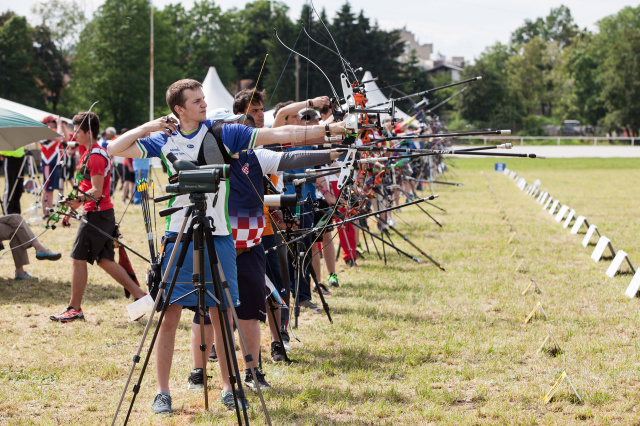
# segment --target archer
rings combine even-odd
[[[78,184],[79,196],[75,190],[63,203],[75,210],[82,204],[87,222],[102,230],[108,235],[113,235],[115,228],[115,217],[112,203],[110,199],[110,161],[108,153],[96,142],[99,131],[99,118],[94,112],[81,112],[74,116],[72,121],[78,144],[83,147],[84,153],[80,160],[75,179]],[[57,315],[51,315],[50,319],[54,321],[67,322],[86,319],[80,305],[87,282],[87,262],[92,264],[97,260],[99,266],[127,290],[137,299],[144,297],[145,293],[131,278],[123,267],[114,261],[114,249],[112,240],[96,231],[82,222],[78,229],[76,239],[70,256],[73,260],[73,268],[71,284],[71,298],[67,310]]]

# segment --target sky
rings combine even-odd
[[[463,56],[468,63],[479,56],[486,48],[498,42],[507,43],[512,32],[528,19],[532,21],[539,17],[546,17],[551,9],[564,4],[570,9],[575,21],[580,28],[586,28],[593,31],[597,29],[596,22],[606,16],[614,14],[626,6],[638,6],[626,0],[566,0],[562,1],[546,0],[437,0],[351,0],[350,4],[356,13],[363,9],[365,15],[372,21],[377,21],[380,27],[387,30],[406,27],[407,30],[414,33],[421,44],[432,43],[434,55],[439,52],[447,57]],[[23,0],[18,3],[11,0],[0,0],[0,13],[10,9],[20,15],[29,16],[31,7],[39,0]],[[337,9],[344,4],[344,0],[314,0],[315,7],[319,12],[324,6],[329,17],[333,17]],[[283,0],[290,8],[290,14],[293,19],[298,19],[304,0]],[[104,0],[76,0],[89,15],[100,6]],[[245,1],[229,0],[214,0],[224,10],[234,7],[243,7]],[[156,8],[162,9],[165,5],[178,2],[178,0],[152,0]],[[181,1],[185,8],[190,8],[194,1],[190,0]]]

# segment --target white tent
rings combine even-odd
[[[49,115],[56,115],[49,112],[41,110],[17,103],[6,99],[0,98],[0,107],[23,115],[39,122],[44,118]],[[69,123],[72,121],[70,118],[62,117],[62,119]]]
[[[272,127],[275,121],[275,109],[270,109],[272,110],[265,111],[264,114],[264,127]]]
[[[206,76],[202,84],[205,96],[205,100],[207,104],[207,112],[208,116],[213,110],[220,108],[224,108],[232,110],[234,98],[227,90],[220,79],[216,70],[215,67],[210,67]]]
[[[372,81],[365,84],[366,96],[369,102],[367,103],[370,105],[384,104],[388,104],[388,100],[379,88],[375,82]],[[396,107],[395,110],[395,116],[397,119],[406,120],[411,117]],[[366,71],[362,79],[364,81],[368,81],[374,78],[370,71]],[[388,117],[385,113],[380,116],[383,120]],[[388,108],[389,104],[375,108]]]

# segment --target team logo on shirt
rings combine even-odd
[[[247,163],[246,162],[242,168],[242,170],[247,176],[249,173],[249,164]]]

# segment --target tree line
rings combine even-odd
[[[404,47],[398,30],[384,31],[361,11],[357,12],[346,2],[330,18],[324,9],[317,12],[305,4],[297,21],[289,18],[286,4],[261,0],[224,11],[211,0],[200,0],[187,10],[179,2],[153,11],[154,35],[154,116],[168,113],[164,98],[165,88],[173,81],[186,77],[202,81],[209,67],[214,65],[229,91],[256,84],[266,90],[269,107],[282,100],[332,94],[329,83],[321,71],[304,59],[298,59],[276,39],[275,31],[284,44],[317,63],[341,95],[339,76],[343,68],[341,59],[381,77],[388,85],[404,83],[393,89],[382,89],[386,96],[398,96],[450,83],[448,75],[431,76],[420,67],[413,51],[407,63],[397,61]],[[640,125],[639,103],[640,47],[640,8],[628,7],[599,21],[597,33],[578,28],[569,9],[561,5],[544,18],[528,21],[514,32],[509,43],[490,46],[462,74],[463,79],[481,74],[484,79],[436,110],[453,128],[510,128],[523,134],[541,134],[545,124],[559,124],[565,119],[576,119],[605,131],[626,129],[636,133]],[[149,117],[150,20],[152,8],[149,0],[106,0],[89,21],[74,0],[46,0],[33,10],[41,22],[32,28],[25,18],[8,11],[0,15],[0,97],[70,116],[98,101],[94,108],[104,123],[119,128],[136,126]],[[434,105],[458,92],[459,87],[432,93],[429,105]],[[411,113],[409,102],[398,106]]]
[[[318,69],[301,58],[296,71],[295,56],[276,39],[275,30],[283,43],[317,63],[341,94],[339,75],[343,67],[329,34],[334,38],[342,55],[356,66],[381,74],[389,81],[398,81],[406,70],[397,59],[403,48],[398,31],[384,31],[361,12],[354,11],[347,1],[330,20],[325,10],[314,12],[305,4],[297,22],[290,20],[286,4],[273,1],[256,1],[224,11],[211,0],[200,0],[188,10],[178,3],[153,10],[154,40],[154,112],[156,116],[169,112],[164,99],[166,86],[182,77],[203,81],[210,66],[215,66],[221,79],[232,93],[243,85],[265,89],[271,107],[278,101],[294,99],[296,92],[296,74],[299,97],[304,98],[331,93],[329,84]],[[66,116],[100,101],[94,108],[103,122],[119,128],[136,126],[149,117],[150,20],[151,8],[149,0],[106,0],[90,20],[86,20],[74,0],[50,0],[38,6],[42,24],[32,28],[24,17],[6,11],[0,18],[0,96],[36,107],[47,108]],[[60,11],[51,17],[51,8]]]
[[[509,128],[526,135],[541,135],[545,125],[558,124],[567,119],[579,120],[584,124],[598,128],[597,133],[626,131],[630,135],[637,135],[640,124],[640,7],[626,7],[616,14],[603,18],[597,23],[598,31],[594,33],[577,27],[568,8],[563,6],[551,10],[546,18],[528,21],[513,33],[509,44],[496,43],[485,50],[472,66],[465,67],[464,77],[483,75],[483,81],[464,93],[451,116],[459,126]]]

